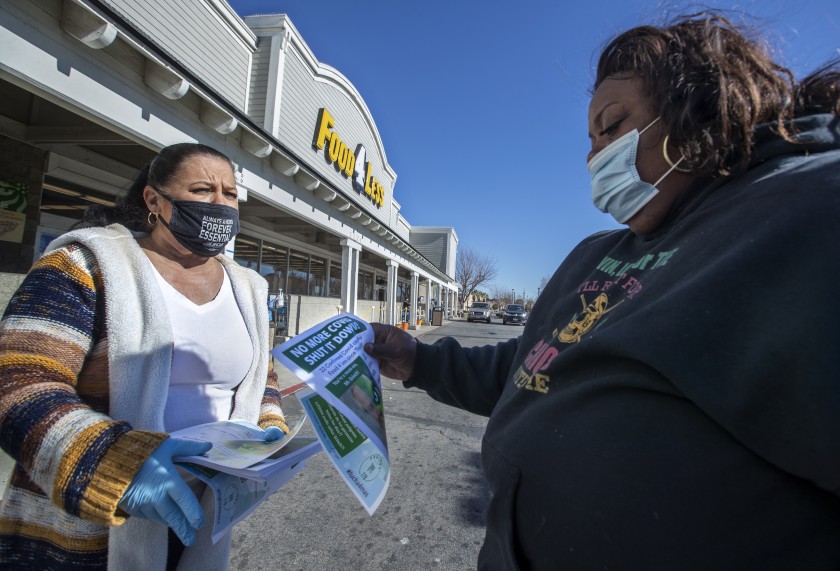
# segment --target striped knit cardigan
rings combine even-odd
[[[70,232],[52,243],[49,252],[36,263],[12,299],[0,324],[0,446],[17,461],[0,512],[0,569],[83,569],[154,570],[166,568],[167,529],[162,524],[126,516],[117,505],[138,468],[167,436],[163,431],[163,411],[167,394],[172,355],[172,331],[166,307],[146,257],[132,233],[120,225]],[[236,390],[231,417],[284,428],[279,388],[268,364],[267,283],[257,274],[220,255],[254,346],[254,360],[246,377]],[[214,545],[210,541],[213,504],[211,493],[202,498],[207,524],[199,531],[197,543],[184,551],[179,569],[226,569],[229,556],[230,536]]]

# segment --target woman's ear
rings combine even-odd
[[[159,213],[161,209],[160,206],[160,200],[162,200],[159,194],[155,189],[148,185],[144,189],[143,193],[143,197],[147,207],[149,211],[155,213]]]

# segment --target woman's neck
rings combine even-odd
[[[201,272],[213,267],[216,264],[209,264],[212,258],[199,256],[190,252],[178,244],[166,239],[161,236],[156,236],[154,232],[138,239],[140,245],[153,261],[157,260],[166,265],[178,266],[183,270],[194,272]]]

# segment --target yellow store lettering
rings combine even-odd
[[[335,120],[326,108],[320,108],[318,115],[312,145],[315,150],[323,150],[326,160],[346,177],[352,177],[352,185],[357,191],[362,192],[376,205],[381,208],[384,203],[385,188],[373,175],[371,162],[366,161],[366,150],[362,144],[358,144],[354,154],[334,129],[335,125]]]

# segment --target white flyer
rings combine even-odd
[[[364,344],[373,341],[373,330],[367,322],[352,314],[341,313],[307,330],[275,348],[271,353],[314,391],[297,393],[323,447],[341,476],[368,512],[372,515],[386,494],[390,479],[390,466],[387,444],[379,367],[377,362],[363,351]]]
[[[234,525],[246,517],[265,500],[305,467],[306,459],[322,450],[320,442],[317,438],[299,435],[299,431],[307,419],[304,409],[294,400],[287,402],[285,418],[291,431],[278,440],[264,442],[265,432],[256,425],[242,420],[217,421],[187,428],[171,433],[172,437],[211,442],[214,446],[207,453],[197,456],[183,456],[174,458],[179,468],[188,472],[207,484],[213,493],[215,504],[212,541],[216,542]]]
[[[263,430],[253,423],[240,420],[217,421],[186,428],[172,433],[171,437],[210,442],[214,445],[209,451],[201,455],[174,457],[175,462],[180,464],[189,463],[252,479],[267,479],[272,472],[289,466],[319,451],[320,447],[312,439],[297,436],[306,419],[306,413],[301,409],[299,414],[290,413],[286,415],[290,432],[277,440],[265,442]]]
[[[250,479],[218,471],[211,468],[194,464],[181,464],[181,468],[191,473],[207,484],[214,494],[215,504],[213,525],[212,542],[216,543],[230,528],[253,512],[261,503],[278,490],[305,467],[306,461],[302,460],[296,464],[274,472],[268,479],[260,480]]]

